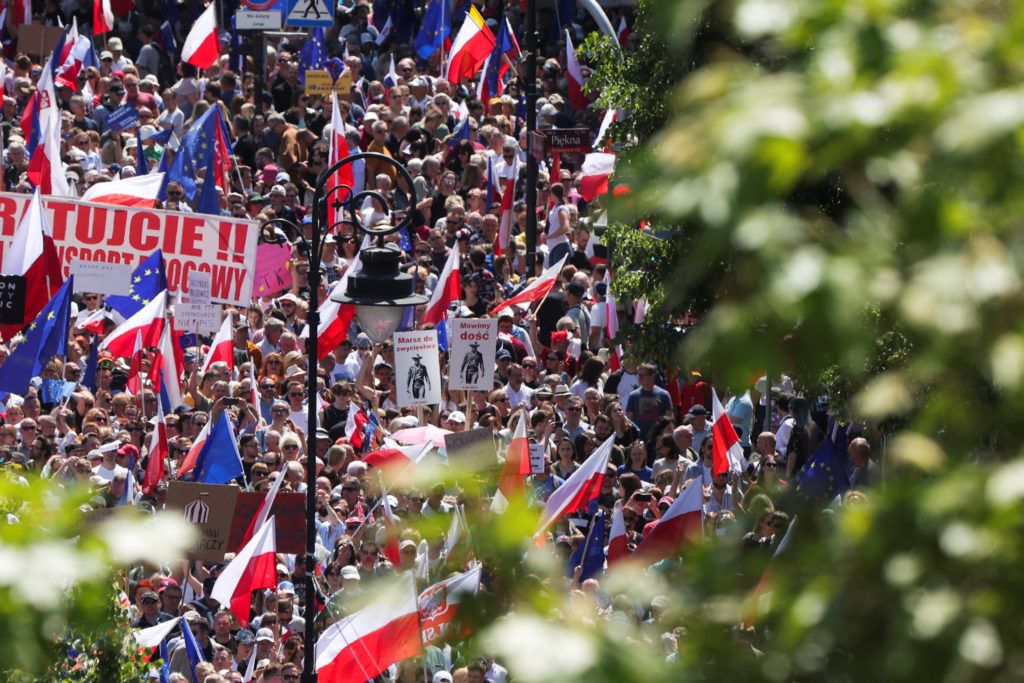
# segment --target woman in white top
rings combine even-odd
[[[558,263],[561,259],[571,254],[571,246],[568,235],[571,230],[571,219],[566,203],[564,186],[560,183],[555,183],[550,186],[550,191],[555,200],[555,204],[548,215],[546,229],[546,243],[548,247],[548,255],[547,266]]]

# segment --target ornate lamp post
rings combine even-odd
[[[352,224],[359,231],[377,237],[377,244],[359,254],[364,267],[358,274],[349,277],[346,293],[332,293],[332,300],[356,305],[356,319],[373,342],[382,342],[391,336],[399,325],[404,307],[426,303],[427,297],[413,293],[413,277],[400,272],[400,251],[384,247],[384,236],[410,227],[411,214],[394,225],[365,226],[358,210],[365,198],[375,199],[390,214],[387,199],[382,193],[372,190],[357,192],[345,185],[329,185],[340,169],[360,161],[372,160],[393,166],[408,189],[410,208],[417,204],[413,179],[405,167],[390,156],[368,152],[348,156],[326,169],[318,176],[313,197],[311,235],[309,242],[309,281],[311,304],[307,317],[307,355],[308,359],[307,386],[306,552],[305,561],[306,624],[304,632],[304,648],[303,683],[316,682],[316,637],[313,621],[312,605],[315,592],[314,584],[316,535],[316,438],[318,377],[318,349],[320,266],[324,238],[343,224]],[[331,223],[329,208],[347,208],[348,218]]]

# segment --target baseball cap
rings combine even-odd
[[[453,683],[453,679],[452,674],[447,671],[439,671],[433,675],[432,683]]]
[[[465,414],[461,411],[456,410],[451,413],[448,418],[450,422],[462,424],[466,422],[466,418]]]
[[[272,631],[268,628],[260,628],[255,635],[255,642],[263,642],[267,641],[272,642],[274,641],[274,636]]]
[[[356,580],[361,580],[361,577],[357,568],[351,565],[343,566],[340,573],[341,579]]]
[[[364,350],[372,348],[372,342],[370,338],[364,333],[359,333],[356,339],[355,347],[358,349],[362,349]]]
[[[255,641],[255,635],[248,629],[244,628],[236,632],[234,636],[235,641],[243,645],[253,644]]]

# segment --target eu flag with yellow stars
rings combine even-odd
[[[108,296],[105,301],[108,306],[126,319],[130,317],[140,310],[147,304],[159,293],[167,288],[167,283],[162,251],[158,249],[149,257],[142,262],[132,273],[129,292],[128,296]]]
[[[850,488],[850,484],[844,467],[845,451],[845,428],[825,439],[797,473],[795,477],[797,494],[807,500],[825,504]]]
[[[70,325],[71,297],[73,290],[73,277],[69,277],[53,298],[48,302],[25,331],[25,340],[14,349],[4,364],[0,377],[0,391],[22,395],[26,393],[32,379],[40,375],[48,362],[56,355],[65,356]]]
[[[417,54],[423,59],[429,59],[432,55],[443,47],[444,43],[450,32],[450,11],[448,6],[449,0],[431,0],[424,15],[420,30],[416,38],[414,46]]]
[[[325,53],[324,44],[324,32],[322,27],[317,27],[313,31],[309,39],[307,39],[300,51],[299,56],[299,63],[298,78],[301,84],[305,84],[305,74],[307,70],[319,70],[324,68]]]

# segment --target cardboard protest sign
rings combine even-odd
[[[195,560],[222,561],[225,553],[229,552],[229,538],[234,511],[239,490],[238,486],[194,483],[171,480],[168,486],[166,508],[180,510],[187,520],[197,527],[198,537],[196,542],[189,552],[189,558]]]
[[[79,200],[52,196],[43,198],[64,276],[70,274],[70,265],[74,260],[127,264],[135,267],[159,248],[163,250],[169,292],[188,291],[188,273],[195,270],[210,274],[211,297],[214,302],[245,306],[250,302],[255,268],[258,227],[254,221],[229,217],[87,203]],[[31,195],[0,192],[0,260],[4,251],[12,242],[15,231],[27,209]]]
[[[496,439],[492,429],[485,427],[481,427],[444,435],[446,456],[450,466],[466,471],[481,471],[496,467],[498,462],[496,446]]]
[[[252,297],[260,297],[266,295],[273,295],[290,288],[292,284],[292,275],[290,266],[291,252],[291,246],[287,243],[278,244],[264,243],[257,247],[255,272],[253,278],[253,284]]]
[[[291,493],[281,492],[276,497],[270,513],[275,516],[277,551],[283,553],[302,554],[305,550],[305,495],[301,493]],[[258,511],[266,496],[265,492],[239,492],[235,506],[228,545],[228,552],[236,552],[242,547],[242,539],[246,530]]]
[[[439,356],[436,330],[397,332],[394,335],[395,377],[397,392],[396,402],[399,407],[439,404],[441,400],[441,390]]]
[[[452,334],[450,338],[451,352],[449,368],[449,382],[452,389],[487,391],[493,388],[497,336],[498,332],[496,319],[455,319],[452,325]]]
[[[536,474],[543,473],[545,469],[544,457],[545,453],[545,445],[531,443],[529,446],[529,451],[531,470],[531,474]]]
[[[130,281],[133,268],[126,264],[76,259],[70,263],[70,272],[74,277],[74,291],[126,296],[130,294]]]

